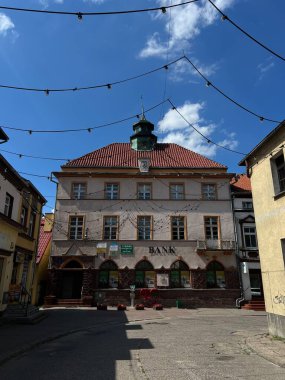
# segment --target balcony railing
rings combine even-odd
[[[197,245],[196,249],[197,251],[214,250],[234,250],[235,248],[235,241],[231,240],[197,240]]]

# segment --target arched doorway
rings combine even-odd
[[[135,284],[137,288],[143,288],[148,287],[150,288],[155,286],[155,272],[153,266],[150,262],[146,260],[142,260],[136,265],[135,270]]]
[[[189,269],[188,265],[184,262],[180,260],[176,260],[171,266],[170,269],[170,286],[173,288],[177,288],[190,287],[190,276]]]
[[[206,271],[207,269],[207,288],[225,288],[225,276],[224,267],[222,264],[217,261],[213,261],[208,264]]]
[[[82,267],[81,263],[76,260],[71,260],[62,268],[61,285],[62,283],[61,290],[61,299],[80,299],[82,290],[83,274]]]
[[[99,288],[118,288],[118,268],[117,264],[113,261],[112,260],[108,260],[104,262],[100,265],[99,272]]]

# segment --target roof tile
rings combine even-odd
[[[158,143],[153,151],[138,151],[131,149],[131,145],[128,143],[114,143],[87,154],[79,158],[72,160],[61,168],[80,167],[106,167],[110,168],[117,167],[123,168],[138,167],[138,158],[150,158],[150,167],[161,168],[221,168],[226,169],[227,167],[190,150],[187,149],[176,144]]]

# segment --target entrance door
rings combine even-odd
[[[82,271],[63,271],[62,276],[62,292],[61,297],[64,299],[81,299],[82,282],[83,275]]]
[[[263,297],[263,289],[262,284],[261,271],[258,269],[251,269],[249,270],[250,284],[252,297]]]

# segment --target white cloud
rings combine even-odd
[[[218,147],[210,143],[192,128],[176,111],[171,109],[164,115],[163,119],[158,122],[158,128],[160,133],[164,135],[160,140],[160,142],[167,143],[175,143],[205,156],[212,157],[216,154]],[[205,103],[193,103],[186,101],[183,105],[176,108],[185,118],[190,123],[194,125],[197,130],[207,138],[214,141],[223,146],[233,149],[237,147],[238,143],[236,139],[235,133],[228,133],[225,129],[221,130],[221,133],[227,136],[223,140],[219,141],[218,137],[213,134],[217,134],[217,125],[213,123],[208,122],[202,118],[201,113],[205,106]]]
[[[259,78],[257,79],[262,80],[264,78],[265,74],[275,66],[275,63],[271,60],[273,59],[271,56],[267,58],[265,62],[260,63],[257,67],[257,68],[259,72]]]
[[[6,36],[8,31],[13,30],[15,27],[14,23],[12,21],[8,16],[3,13],[0,13],[0,35],[5,36]]]
[[[147,40],[146,45],[139,54],[141,58],[145,58],[153,56],[159,56],[165,58],[169,47],[169,51],[173,53],[188,48],[191,40],[192,40],[200,33],[201,29],[214,23],[219,18],[219,14],[207,0],[202,0],[196,3],[170,9],[167,13],[171,13],[171,17],[167,16],[167,14],[162,14],[154,18],[156,22],[160,19],[165,20],[165,29],[167,36],[169,33],[169,43],[162,41],[159,34],[155,33]],[[216,0],[215,3],[220,9],[224,10],[232,5],[235,0]],[[157,0],[158,6],[165,6],[169,4],[169,0]],[[176,3],[184,2],[182,0],[177,0]]]

